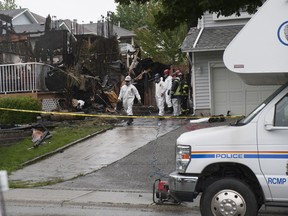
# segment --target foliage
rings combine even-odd
[[[0,107],[3,108],[31,110],[41,111],[41,105],[38,101],[38,100],[31,97],[24,96],[16,96],[18,97],[13,97],[1,98],[0,101]],[[12,111],[1,110],[0,113],[0,123],[3,124],[23,124],[35,122],[37,114],[37,113],[16,112]]]
[[[162,62],[162,63],[171,64],[175,65],[183,63],[185,57],[181,51],[180,47],[187,33],[187,28],[186,24],[182,24],[173,30],[168,29],[163,31],[159,30],[155,24],[155,20],[154,16],[162,7],[161,3],[152,2],[149,4],[147,4],[147,16],[143,19],[146,24],[145,26],[134,31],[136,32],[137,38],[140,42],[141,47],[142,51],[142,56],[145,58],[151,58],[155,61]]]
[[[163,10],[159,11],[155,16],[156,22],[158,27],[162,29],[173,29],[178,26],[184,22],[190,27],[197,26],[198,19],[202,16],[204,12],[208,11],[217,13],[219,15],[229,16],[235,13],[239,15],[241,11],[245,10],[249,13],[254,13],[258,7],[262,5],[265,0],[209,0],[161,0],[157,2],[162,2],[163,6]],[[145,4],[154,0],[115,0],[116,3],[120,3],[122,5],[128,5],[132,3],[138,3]]]
[[[116,9],[117,13],[113,13],[111,17],[111,19],[114,25],[116,25],[120,24],[121,27],[130,30],[134,30],[141,27],[145,25],[144,19],[148,13],[146,4],[144,5],[133,2],[129,5],[118,5]]]
[[[16,3],[15,5],[15,0],[3,0],[1,1],[0,2],[0,10],[5,10],[16,9],[17,7]]]
[[[136,34],[136,43],[141,46],[141,58],[151,58],[156,61],[167,64],[179,64],[183,63],[184,59],[183,53],[179,49],[187,33],[187,24],[182,24],[177,27],[173,30],[167,30],[163,31],[158,28],[155,24],[155,16],[158,12],[162,10],[162,5],[159,1],[151,0],[151,1],[141,5],[141,4],[134,2],[128,5],[118,5],[117,7],[116,14],[113,14],[113,21],[115,25],[115,21],[120,21],[122,27],[133,30]],[[124,22],[125,26],[122,25]]]

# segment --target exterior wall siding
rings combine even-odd
[[[22,16],[17,17],[14,19],[13,20],[13,25],[23,25],[32,24],[31,20],[28,20],[30,19],[26,16],[25,15],[25,14],[20,15]]]
[[[211,94],[210,69],[209,62],[214,61],[222,61],[223,51],[216,51],[212,52],[202,52],[196,53],[194,54],[195,62],[195,67],[194,80],[192,81],[192,85],[194,85],[194,104],[195,114],[203,113],[206,115],[210,115],[211,105]]]
[[[219,17],[218,19],[216,14],[212,14],[206,13],[203,16],[202,21],[200,21],[198,22],[204,24],[204,27],[217,27],[224,26],[241,25],[245,25],[251,17],[251,15],[244,14],[242,17],[233,16],[229,17]]]

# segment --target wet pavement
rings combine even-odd
[[[36,182],[51,181],[59,179],[66,181],[60,183],[39,188],[13,189],[3,193],[7,204],[12,206],[16,204],[69,206],[105,205],[120,206],[127,205],[137,207],[151,207],[155,206],[152,197],[152,185],[156,178],[165,178],[169,173],[175,169],[175,142],[177,137],[184,132],[201,128],[220,125],[218,123],[212,124],[203,123],[197,124],[190,124],[188,119],[166,119],[161,121],[157,119],[147,119],[135,119],[133,125],[129,126],[124,122],[112,129],[77,143],[66,149],[61,153],[57,153],[50,157],[12,173],[9,177],[9,180],[16,180],[28,182]],[[184,203],[180,206],[192,209],[199,210],[199,198],[192,203]]]
[[[66,149],[61,153],[57,153],[50,157],[12,173],[9,177],[9,180],[17,180],[27,182],[39,182],[55,180],[59,178],[66,181],[61,183],[39,188],[11,189],[4,193],[5,201],[8,206],[26,205],[39,205],[43,206],[47,205],[58,206],[95,206],[104,205],[115,206],[152,207],[154,206],[152,196],[152,186],[149,182],[149,190],[142,186],[144,175],[146,182],[150,181],[155,178],[151,175],[151,170],[146,170],[143,164],[147,160],[154,159],[153,153],[147,158],[145,147],[151,145],[166,145],[169,140],[170,147],[164,150],[172,154],[163,163],[167,165],[173,169],[174,165],[167,161],[173,160],[175,137],[174,133],[182,131],[182,126],[187,125],[188,121],[183,119],[167,119],[160,121],[157,119],[135,119],[132,126],[128,126],[124,122],[113,129],[109,130],[83,141],[81,141]],[[199,202],[187,204],[182,204],[189,208],[198,208]],[[108,173],[111,177],[101,178],[102,172]],[[135,176],[127,175],[125,168],[131,171]],[[126,165],[117,165],[121,158]],[[151,169],[153,164],[149,163],[146,168]],[[138,149],[143,149],[138,153],[134,154]],[[118,185],[123,179],[123,184]],[[153,142],[158,139],[158,143]],[[162,162],[158,161],[159,166]]]
[[[31,206],[49,206],[75,208],[73,207],[86,208],[89,206],[122,206],[150,208],[156,207],[152,200],[151,181],[157,177],[159,173],[155,172],[154,168],[161,168],[164,174],[169,172],[174,169],[174,146],[175,138],[180,134],[184,132],[202,128],[229,124],[229,122],[218,123],[208,124],[210,123],[190,124],[188,120],[178,119],[166,119],[162,121],[155,119],[136,119],[132,126],[128,126],[124,123],[115,128],[79,142],[65,149],[62,153],[58,152],[52,156],[34,164],[25,167],[21,170],[16,171],[9,176],[9,180],[32,181],[32,182],[49,181],[59,178],[67,181],[54,185],[38,188],[14,189],[4,192],[4,196],[6,203],[8,209],[18,205]],[[199,211],[199,197],[192,203],[183,203],[177,208],[182,208]],[[259,210],[267,215],[286,215],[286,209],[272,209],[270,214],[270,208],[263,209]],[[157,158],[156,164],[154,164],[154,158]],[[148,182],[148,187],[143,182]],[[150,158],[146,157],[151,153]],[[165,157],[158,157],[165,154]]]
[[[9,180],[15,181],[34,182],[39,182],[65,180],[72,179],[79,176],[94,172],[117,161],[151,141],[187,123],[187,121],[180,119],[166,120],[160,121],[157,119],[135,119],[133,125],[127,126],[125,122],[112,129],[92,137],[79,142],[77,144],[73,143],[73,147],[64,149],[63,151],[59,151],[50,157],[45,159],[38,163],[32,164],[14,172],[9,176]]]

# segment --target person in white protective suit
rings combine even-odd
[[[139,104],[140,103],[141,105],[141,97],[137,89],[131,82],[131,80],[132,80],[130,76],[126,76],[125,79],[125,85],[122,86],[118,97],[118,101],[122,101],[123,106],[124,110],[128,116],[132,116],[133,114],[133,107],[135,96],[137,99]],[[132,124],[133,120],[133,118],[129,118],[127,122],[128,125]]]
[[[173,111],[171,96],[172,81],[172,77],[171,72],[169,69],[165,69],[164,72],[164,76],[165,90],[166,88],[165,95],[165,101],[167,106],[168,112],[168,113],[172,113]]]
[[[165,89],[165,84],[162,77],[161,77],[159,73],[155,74],[155,97],[157,106],[159,111],[158,114],[159,116],[163,116],[164,115],[165,99],[165,93],[166,87]]]

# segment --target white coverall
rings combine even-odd
[[[122,101],[123,107],[127,115],[133,115],[133,106],[135,97],[135,95],[139,102],[141,102],[141,97],[137,89],[134,85],[129,83],[128,85],[126,84],[121,87],[118,99]]]
[[[166,87],[165,89],[165,84],[162,77],[161,76],[159,83],[155,82],[155,97],[157,106],[159,110],[159,111],[158,115],[161,116],[165,115],[164,114],[165,100],[165,93]]]
[[[169,75],[165,78],[165,90],[166,88],[165,95],[165,101],[167,105],[168,108],[171,108],[172,106],[171,94],[172,82],[172,77],[173,76]]]

